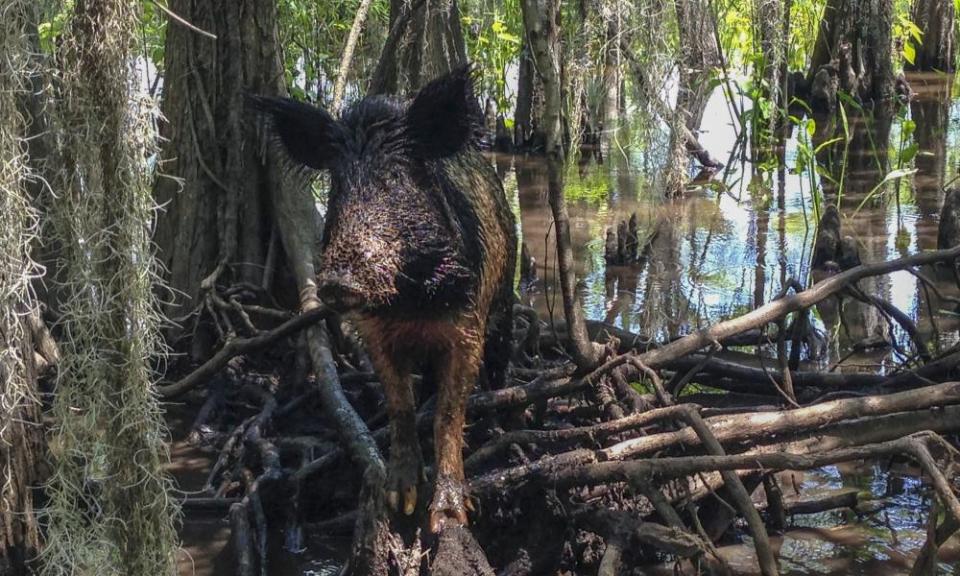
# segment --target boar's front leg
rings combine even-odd
[[[386,490],[387,503],[393,511],[403,510],[403,514],[410,515],[415,511],[417,502],[417,487],[423,476],[423,461],[416,428],[415,400],[410,372],[407,363],[399,362],[380,348],[378,341],[373,340],[370,347],[371,357],[385,392],[391,432],[390,457]]]
[[[466,487],[463,465],[463,430],[468,397],[476,384],[482,355],[482,329],[462,328],[462,337],[454,348],[447,351],[438,360],[438,400],[434,422],[434,432],[436,463],[436,477],[432,502],[430,506],[430,518],[429,525],[431,532],[437,533],[445,521],[452,520],[462,525],[467,523],[466,510],[473,510]]]

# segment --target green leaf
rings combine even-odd
[[[892,180],[898,179],[902,177],[916,173],[917,169],[912,169],[901,168],[892,171],[886,174],[882,181],[877,184],[867,195],[858,206],[851,217],[855,216],[863,207],[869,201],[873,198],[876,193],[880,190],[883,185]]]
[[[908,22],[908,29],[910,34],[914,39],[917,43],[922,44],[922,40],[923,32],[916,24],[912,22]]]
[[[815,148],[814,154],[818,154],[822,149],[835,143],[844,141],[842,137],[836,137],[822,143]]]
[[[497,37],[501,40],[512,44],[519,45],[521,40],[519,36],[512,34],[508,32],[501,32],[503,33],[498,33]]]
[[[903,149],[900,159],[902,163],[906,164],[913,160],[919,151],[919,143],[914,143],[909,146]]]
[[[915,64],[916,49],[911,41],[908,41],[904,43],[902,54],[905,60],[911,64]]]
[[[806,124],[806,131],[809,137],[813,137],[816,132],[816,121],[811,117]]]

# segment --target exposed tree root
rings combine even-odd
[[[853,286],[859,278],[955,257],[957,249],[855,268],[740,317],[679,340],[660,344],[596,322],[588,326],[591,338],[605,343],[601,364],[584,373],[562,357],[543,357],[555,336],[542,328],[534,310],[521,309],[511,387],[474,393],[467,402],[470,416],[466,468],[477,510],[468,528],[449,528],[434,536],[424,531],[422,504],[412,519],[390,516],[383,503],[387,425],[373,374],[363,360],[362,344],[316,303],[305,300],[303,313],[269,330],[245,327],[251,336],[226,340],[225,350],[176,385],[184,393],[197,383],[211,382],[193,429],[193,441],[217,445],[220,452],[205,493],[185,506],[230,510],[240,573],[266,573],[268,525],[285,525],[288,549],[301,546],[303,531],[354,532],[351,573],[493,574],[492,565],[505,574],[532,574],[563,569],[576,573],[607,574],[667,556],[709,561],[721,573],[726,569],[713,543],[739,518],[747,519],[762,574],[778,573],[767,529],[783,530],[789,515],[859,505],[856,492],[835,493],[820,498],[784,497],[771,473],[867,459],[906,458],[922,469],[947,516],[922,550],[918,564],[931,562],[937,547],[960,525],[960,503],[952,490],[955,451],[942,435],[960,431],[960,382],[947,382],[960,360],[956,349],[886,375],[822,372],[801,368],[794,349],[804,345],[786,317]],[[304,370],[282,360],[283,369],[258,376],[258,355],[275,353],[282,341],[293,342],[282,355],[292,359],[304,345],[315,375],[304,383]],[[722,346],[730,343],[777,354],[756,368]],[[676,396],[692,383],[728,387],[740,393]],[[433,401],[425,397],[417,421],[425,440],[432,425]],[[489,426],[493,414],[510,414],[514,429]],[[768,502],[760,511],[750,493],[763,484]],[[782,396],[787,376],[796,394],[796,404]],[[768,325],[779,325],[783,339],[762,336]],[[280,313],[258,315],[280,321]]]

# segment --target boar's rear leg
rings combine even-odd
[[[415,511],[417,502],[417,488],[424,475],[422,455],[416,429],[415,399],[409,370],[390,362],[384,355],[375,354],[377,370],[385,391],[391,431],[390,456],[386,491],[387,503],[393,511],[402,510],[404,514],[409,515]]]
[[[467,510],[473,510],[467,491],[463,466],[463,429],[468,398],[477,381],[482,354],[482,339],[473,331],[465,329],[465,337],[460,341],[459,346],[445,353],[439,360],[438,371],[438,400],[434,422],[434,432],[436,463],[436,477],[432,502],[430,506],[429,529],[436,534],[445,522],[450,520],[464,526],[467,522]]]

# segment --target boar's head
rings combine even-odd
[[[272,130],[296,165],[330,172],[330,190],[323,236],[319,293],[324,302],[342,311],[379,314],[449,310],[465,305],[476,287],[482,253],[475,213],[463,195],[450,190],[452,180],[446,173],[460,164],[447,162],[451,157],[474,150],[481,134],[482,116],[474,91],[471,69],[465,66],[426,85],[409,103],[385,96],[368,96],[347,109],[339,120],[325,110],[289,99],[251,97],[252,104],[269,118]]]

